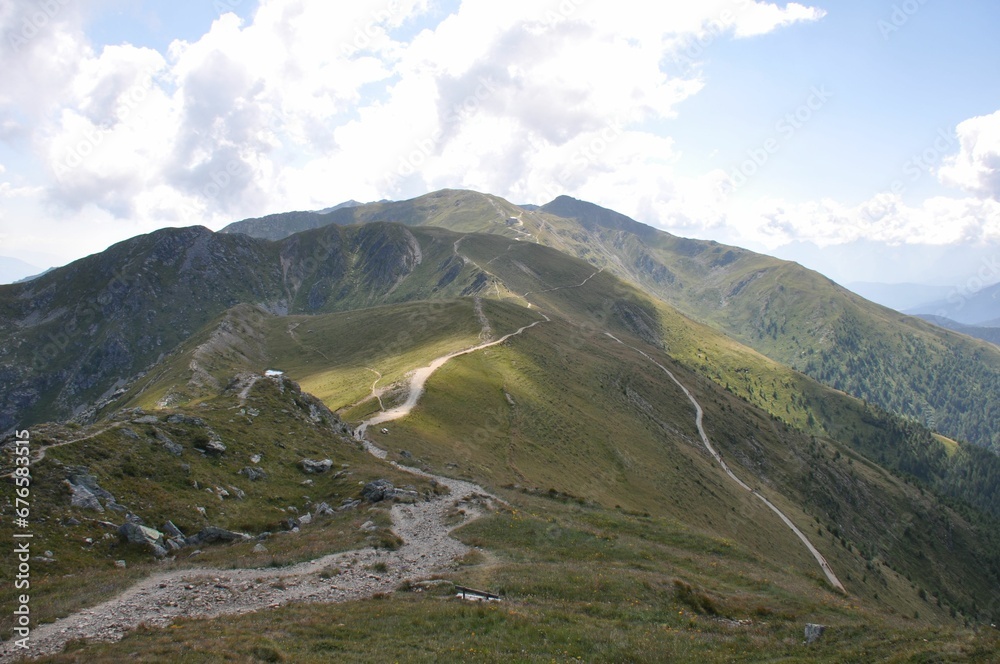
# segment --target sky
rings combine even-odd
[[[447,187],[493,193],[516,203],[544,204],[562,193],[603,205],[675,234],[735,244],[801,262],[841,281],[919,282],[972,290],[1000,280],[1000,4],[993,0],[820,0],[814,2],[582,0],[404,0],[340,2],[304,0],[0,0],[0,255],[43,268],[67,263],[129,237],[167,226],[203,225],[216,230],[235,220],[283,211],[325,208],[346,200],[406,199]]]

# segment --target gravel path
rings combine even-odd
[[[732,470],[712,444],[705,431],[703,424],[704,412],[700,404],[686,386],[681,383],[672,372],[641,350],[625,343],[610,333],[605,332],[606,336],[640,354],[659,368],[681,389],[696,409],[696,426],[704,446],[729,477],[733,481],[743,489],[751,493],[775,513],[783,522],[801,541],[809,551],[821,568],[831,585],[842,593],[847,593],[845,588],[825,558],[802,531],[776,506],[764,496],[741,480]]]
[[[60,652],[68,640],[82,638],[114,641],[141,623],[151,626],[168,626],[177,617],[210,617],[262,610],[293,602],[340,602],[370,597],[376,593],[393,591],[404,580],[419,580],[446,569],[470,548],[449,536],[451,530],[475,518],[502,501],[489,495],[478,485],[449,478],[435,476],[395,464],[402,469],[436,480],[450,489],[450,495],[422,503],[393,505],[391,512],[394,532],[405,541],[397,551],[366,549],[334,554],[285,568],[241,569],[198,568],[154,574],[117,597],[94,607],[32,630],[30,656]],[[0,661],[11,661],[25,653],[8,642],[1,645]],[[464,522],[454,523],[455,509],[464,510]],[[368,443],[369,450],[384,458],[385,452]],[[374,571],[371,567],[378,563],[385,565],[385,571]]]

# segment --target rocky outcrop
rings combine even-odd
[[[71,506],[83,509],[88,509],[104,513],[105,508],[123,512],[123,507],[119,505],[113,495],[99,486],[95,477],[88,472],[86,468],[71,468],[65,483],[70,492]]]

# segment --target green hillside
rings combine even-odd
[[[1000,352],[995,345],[972,340],[871,303],[817,274],[798,265],[718,243],[677,237],[637,222],[611,210],[563,196],[536,210],[525,210],[494,196],[465,191],[444,190],[408,201],[373,204],[313,216],[280,215],[233,224],[225,231],[280,238],[306,226],[382,221],[442,227],[464,233],[488,233],[545,244],[606,269],[676,307],[686,315],[714,327],[775,360],[803,372],[828,385],[955,438],[1000,451],[1000,398]]]

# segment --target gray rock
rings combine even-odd
[[[393,498],[396,491],[392,483],[384,479],[380,479],[365,484],[361,492],[362,497],[370,502],[374,503]]]
[[[309,524],[312,520],[312,514],[307,513],[303,515],[298,519],[300,526]]]
[[[328,472],[333,465],[332,459],[325,459],[321,461],[316,461],[308,459],[302,459],[299,463],[300,468],[305,472],[313,474]]]
[[[321,502],[320,504],[316,506],[313,512],[314,516],[318,516],[331,515],[335,513],[333,509],[325,502]]]
[[[168,452],[176,456],[180,456],[183,452],[183,447],[171,439],[163,432],[158,429],[154,429],[154,436],[163,446]]]
[[[401,450],[399,454],[400,454],[401,457],[408,459],[412,458],[412,453],[406,450]]]
[[[156,557],[162,557],[167,554],[167,550],[165,540],[162,533],[154,529],[127,521],[118,528],[119,537],[123,540],[129,543],[144,545],[150,548]]]
[[[183,538],[184,534],[180,530],[172,521],[167,521],[164,525],[162,529],[164,533],[168,536],[172,538]]]
[[[208,526],[202,530],[193,537],[187,539],[189,545],[194,544],[211,543],[219,541],[228,542],[249,540],[250,536],[245,534],[227,530],[213,526]]]
[[[372,532],[378,529],[378,526],[371,521],[368,521],[360,526],[360,529],[366,532]]]
[[[133,423],[140,424],[156,424],[159,422],[159,418],[153,415],[147,415],[145,416],[139,417],[132,420]]]
[[[120,429],[122,434],[128,438],[135,440],[141,438],[136,432],[129,428],[124,427]]]
[[[206,427],[207,425],[205,421],[201,418],[184,415],[185,414],[176,413],[167,417],[166,422],[173,424],[182,424],[201,427]]]
[[[128,566],[125,560],[116,560],[115,563],[116,568],[124,569]]]
[[[242,500],[246,498],[246,493],[241,489],[232,485],[228,485],[228,487],[232,493],[237,499]]]
[[[357,507],[361,504],[361,500],[349,500],[336,509],[338,511],[345,511],[358,508]]]
[[[226,446],[218,439],[212,439],[205,445],[204,450],[207,454],[214,455],[220,455],[226,451]]]
[[[268,551],[267,547],[262,543],[258,543],[253,547],[253,552],[258,553],[264,553]]]
[[[71,493],[71,505],[78,508],[94,510],[100,512],[104,512],[104,509],[97,498],[90,489],[82,485],[75,485],[67,479],[66,483]]]
[[[806,643],[811,644],[819,640],[823,635],[826,628],[824,625],[815,624],[806,624],[804,632],[806,641]]]
[[[263,469],[252,467],[246,467],[237,472],[239,475],[243,476],[252,481],[259,481],[267,478],[267,474]]]

